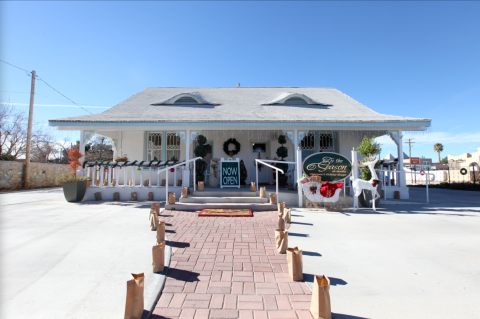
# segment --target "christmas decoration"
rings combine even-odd
[[[234,155],[238,154],[240,152],[241,146],[239,142],[234,138],[230,138],[223,144],[223,148],[224,152],[228,155],[230,155],[231,152]],[[235,150],[230,150],[229,147],[230,144],[232,144],[235,146]]]
[[[198,135],[197,140],[198,146],[195,148],[194,153],[196,157],[200,157],[204,158],[207,154],[207,150],[204,145],[207,141],[207,139],[202,135]],[[206,170],[207,164],[206,162],[201,159],[199,159],[195,161],[196,168],[196,180],[199,181],[203,181],[204,179],[204,171]]]
[[[362,193],[363,190],[367,190],[371,191],[372,195],[372,202],[373,210],[376,211],[375,203],[376,199],[381,198],[377,191],[376,182],[374,181],[379,181],[374,168],[376,163],[377,163],[378,159],[371,156],[364,159],[364,163],[359,163],[359,165],[366,167],[370,170],[371,179],[367,181],[359,178],[352,181],[352,185],[354,190],[354,200],[353,211],[356,211],[356,208],[358,208],[358,198]]]

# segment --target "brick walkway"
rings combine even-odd
[[[197,217],[197,213],[177,211],[163,211],[161,219],[166,221],[167,234],[173,248],[172,260],[164,289],[151,318],[234,318],[277,319],[312,318],[309,309],[311,298],[311,292],[304,282],[292,282],[289,276],[286,255],[278,254],[275,248],[274,233],[276,228],[277,212],[254,212],[254,217]]]

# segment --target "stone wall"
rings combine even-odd
[[[35,188],[57,186],[56,179],[65,174],[69,174],[68,165],[64,164],[38,163],[34,162],[30,164],[30,178],[29,183],[31,188]],[[24,162],[8,161],[0,161],[0,189],[4,190],[7,189],[16,189],[23,187]]]

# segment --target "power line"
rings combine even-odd
[[[29,76],[30,76],[30,72],[29,71],[14,65],[5,61],[0,59],[0,61],[5,63],[18,69],[25,71],[28,75]]]
[[[59,94],[61,95],[68,100],[77,106],[81,108],[87,112],[91,114],[94,114],[92,113],[83,107],[76,103],[54,88],[45,81],[39,77],[38,80],[43,82],[48,86]]]
[[[49,84],[44,80],[37,76],[38,80],[43,82],[48,86],[59,94],[61,95],[72,103],[81,108],[85,111],[91,114],[94,114],[89,111],[73,101],[57,90]],[[5,61],[0,59],[0,61],[12,66],[16,68],[24,71],[27,72],[28,75],[30,72],[24,69],[14,65]]]

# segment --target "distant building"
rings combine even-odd
[[[473,163],[477,163],[476,164],[480,163],[480,147],[478,147],[477,152],[471,153],[465,153],[461,155],[457,156],[452,155],[448,154],[448,162],[451,168],[460,167],[465,167],[469,166]]]

